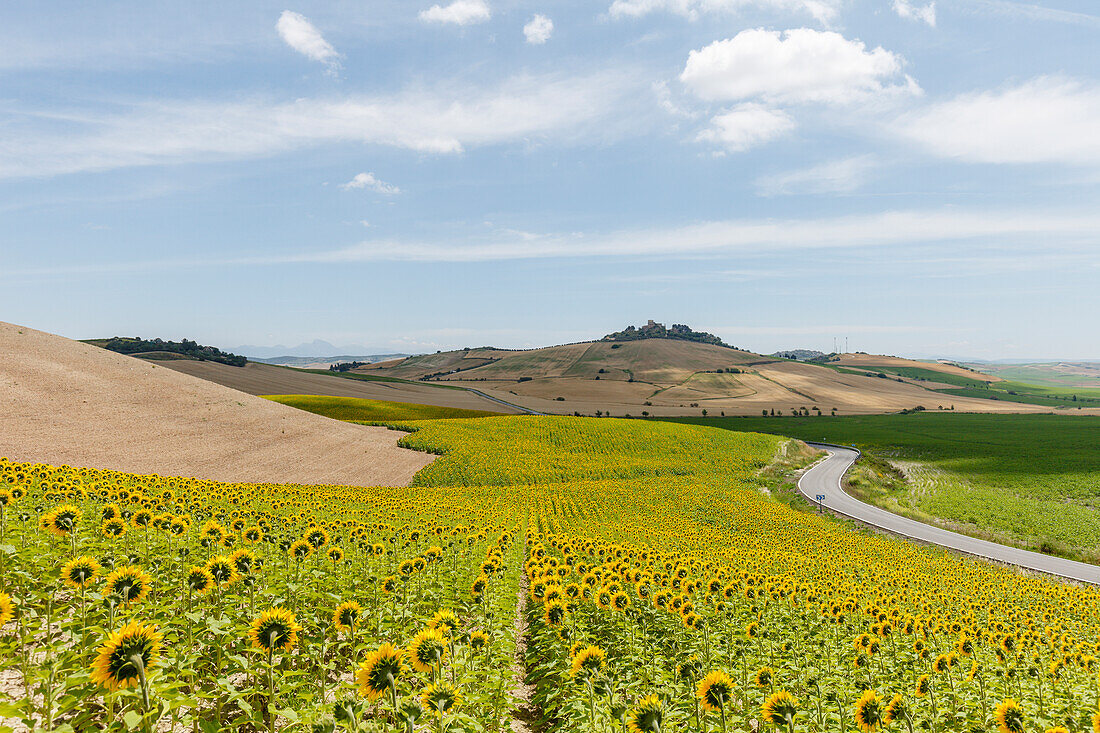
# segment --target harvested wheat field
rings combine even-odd
[[[279,366],[250,362],[245,367],[236,367],[209,361],[175,360],[157,363],[165,367],[253,395],[296,394],[347,397],[422,404],[471,410],[481,410],[517,415],[520,411],[492,401],[464,389],[448,388],[435,385],[399,382],[367,381],[313,373]]]
[[[0,455],[15,460],[111,469],[134,473],[192,477],[235,482],[329,483],[355,485],[404,485],[433,457],[396,446],[400,434],[384,429],[347,424],[291,408],[140,360],[43,332],[0,322]]]

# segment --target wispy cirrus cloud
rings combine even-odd
[[[869,173],[879,165],[877,157],[867,154],[838,159],[805,168],[760,177],[756,181],[757,190],[763,195],[768,196],[807,193],[847,193],[857,190],[863,183]]]
[[[1067,252],[1091,251],[1100,241],[1100,212],[1075,210],[967,209],[944,208],[938,209],[910,209],[846,216],[768,220],[722,220],[659,228],[640,227],[601,233],[539,234],[501,230],[464,237],[452,236],[435,241],[392,238],[367,240],[343,247],[303,251],[163,261],[75,264],[7,271],[12,277],[121,272],[213,267],[299,265],[339,265],[374,262],[432,262],[441,263],[583,258],[687,259],[728,255],[855,251],[868,248],[910,247],[920,244],[997,244],[981,251],[990,261],[1015,255],[1009,245],[1019,245],[1026,256],[1033,256],[1034,242],[1043,242],[1048,253],[1060,248]]]
[[[836,16],[840,5],[839,0],[614,0],[609,8],[609,15],[614,18],[636,18],[656,12],[665,12],[696,20],[702,15],[729,14],[752,9],[761,9],[809,15],[823,23],[831,22]]]
[[[267,156],[324,144],[347,143],[388,146],[432,154],[455,154],[474,147],[555,136],[579,135],[591,127],[593,135],[605,134],[595,123],[636,103],[630,97],[638,82],[622,73],[599,73],[581,77],[520,75],[491,86],[473,87],[442,83],[429,88],[412,88],[390,95],[348,95],[280,101],[257,99],[243,101],[161,100],[104,108],[44,112],[33,108],[20,109],[10,104],[0,118],[6,133],[0,140],[0,178],[48,176],[140,166],[231,160]]]

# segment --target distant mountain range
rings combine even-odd
[[[369,358],[360,355],[389,355],[393,352],[383,347],[375,347],[359,345],[349,345],[337,346],[324,340],[316,339],[310,342],[292,346],[279,345],[269,346],[241,345],[228,349],[231,353],[240,354],[254,360],[265,360],[280,357],[314,357],[337,358],[333,355],[350,355],[338,357],[342,360],[352,361],[356,360],[363,361]]]
[[[253,357],[249,360],[269,364],[296,367],[320,367],[342,363],[350,363],[369,364],[408,357],[410,354],[398,353],[388,354],[316,356],[282,356],[265,358],[259,357]]]

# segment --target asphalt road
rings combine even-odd
[[[909,519],[857,500],[845,492],[841,486],[843,476],[859,456],[857,450],[822,444],[808,443],[814,447],[826,451],[830,456],[806,472],[798,482],[799,491],[809,500],[830,510],[884,530],[916,540],[937,545],[979,557],[1088,583],[1100,584],[1100,566],[1069,560],[1011,547],[971,537]]]

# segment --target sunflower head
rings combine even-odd
[[[333,546],[327,551],[327,555],[334,564],[340,562],[344,557],[344,551],[339,547]]]
[[[113,633],[99,649],[92,666],[91,679],[108,690],[114,691],[138,684],[142,675],[157,664],[162,638],[154,626],[145,626],[136,621],[132,621],[121,629]]]
[[[339,605],[334,612],[333,617],[333,623],[337,630],[350,633],[354,630],[358,622],[358,619],[362,611],[362,607],[357,601],[348,601]]]
[[[13,617],[13,603],[9,594],[0,591],[0,629]]]
[[[230,560],[234,565],[239,574],[245,575],[251,572],[256,565],[256,556],[248,549],[242,548],[233,552],[229,557]]]
[[[189,569],[187,577],[188,588],[193,592],[203,595],[209,592],[214,586],[214,579],[210,572],[205,567],[199,566],[194,566]]]
[[[86,555],[70,560],[63,565],[61,575],[64,584],[75,589],[82,589],[91,585],[101,568],[99,562],[93,557]]]
[[[693,654],[686,660],[678,664],[675,669],[675,677],[679,680],[694,684],[701,671],[702,667],[697,655]]]
[[[794,719],[797,714],[797,700],[787,691],[778,691],[769,696],[765,701],[761,709],[761,714],[764,720],[776,726],[789,725]]]
[[[127,526],[123,520],[117,516],[103,521],[101,525],[101,532],[105,538],[115,538],[123,536],[127,530]]]
[[[774,672],[772,668],[765,666],[758,670],[754,678],[755,684],[761,688],[770,686],[774,679]]]
[[[573,656],[570,671],[570,676],[575,678],[579,676],[585,678],[602,669],[606,664],[606,654],[604,650],[596,646],[588,646],[579,650]]]
[[[484,631],[474,631],[470,633],[469,640],[470,648],[475,651],[479,651],[488,647],[489,637]]]
[[[445,657],[447,648],[445,638],[439,629],[428,628],[421,631],[415,636],[408,649],[408,657],[415,670],[422,673],[431,672]]]
[[[909,710],[903,698],[900,694],[895,694],[886,707],[883,716],[883,721],[888,724],[900,719],[904,720],[909,717]]]
[[[660,731],[663,720],[663,703],[657,695],[650,694],[639,701],[635,707],[630,710],[627,720],[629,733],[656,733]]]
[[[119,597],[126,605],[141,602],[147,595],[151,587],[152,577],[137,566],[126,566],[116,569],[108,575],[104,582],[105,588],[105,593]]]
[[[863,733],[873,733],[883,722],[883,712],[882,701],[874,690],[870,689],[864,691],[855,704],[854,713],[855,722]]]
[[[914,691],[914,695],[919,698],[922,698],[927,696],[931,690],[930,676],[927,674],[922,674],[918,679]]]
[[[461,705],[462,699],[457,689],[446,681],[441,682],[427,686],[421,694],[421,703],[426,712],[440,718],[453,709]]]
[[[457,618],[451,610],[447,609],[441,609],[434,614],[427,624],[430,629],[436,629],[442,632],[447,637],[452,638],[459,628],[459,623]]]
[[[995,709],[995,718],[1000,733],[1023,733],[1024,729],[1024,714],[1022,709],[1015,699],[1008,698],[1001,702]]]
[[[559,599],[555,599],[547,602],[544,606],[544,613],[543,617],[545,622],[548,626],[555,627],[561,626],[565,619],[567,611],[567,607],[565,602]]]
[[[296,645],[298,632],[301,631],[301,626],[297,624],[294,614],[290,611],[279,607],[275,607],[263,612],[253,621],[250,627],[249,636],[254,648],[270,653],[278,651],[287,652]]]
[[[314,551],[314,547],[305,539],[299,539],[291,544],[288,551],[290,556],[297,561],[305,560]]]
[[[217,585],[228,585],[234,583],[240,579],[240,574],[235,563],[230,556],[219,555],[212,558],[207,562],[205,566]]]
[[[359,686],[359,694],[372,702],[387,690],[395,687],[397,679],[404,669],[404,651],[387,643],[369,655],[365,661],[361,663],[356,673],[356,681]]]
[[[43,524],[47,531],[59,537],[66,537],[74,531],[82,516],[82,510],[71,504],[65,504],[43,516]]]
[[[716,670],[710,672],[699,682],[696,693],[701,707],[708,712],[717,712],[722,711],[731,698],[734,690],[731,678],[724,671]]]

